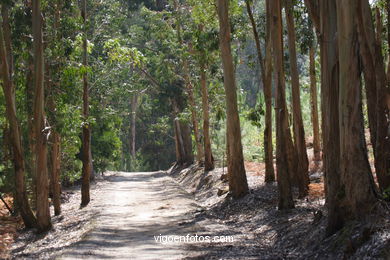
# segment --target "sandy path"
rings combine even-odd
[[[58,259],[167,259],[180,259],[186,256],[185,245],[176,243],[164,244],[156,242],[154,236],[165,235],[178,235],[195,234],[197,226],[184,224],[187,220],[191,220],[194,212],[199,208],[194,199],[169,177],[163,173],[119,173],[109,178],[109,184],[103,186],[101,201],[103,210],[97,218],[94,229],[85,236],[81,241],[67,249]]]

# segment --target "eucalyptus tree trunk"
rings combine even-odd
[[[328,211],[327,235],[331,235],[338,230],[343,227],[344,223],[341,212],[341,205],[338,198],[340,189],[340,141],[339,118],[339,57],[337,37],[337,23],[336,0],[321,1],[315,0],[305,0],[309,13],[317,32],[319,35],[321,66],[321,94],[322,128],[323,150],[323,166],[325,182],[325,194]]]
[[[328,212],[327,234],[332,234],[343,226],[343,221],[340,212],[341,205],[337,198],[340,188],[340,141],[339,118],[339,60],[337,44],[337,25],[336,0],[331,0],[327,1],[320,1],[320,16],[321,36],[320,40],[321,64],[321,93],[322,115],[323,154],[323,164],[325,180],[326,202],[328,208]]]
[[[273,164],[273,155],[272,132],[272,63],[271,56],[270,21],[269,0],[266,1],[266,12],[267,16],[266,33],[266,48],[265,61],[261,51],[261,47],[260,40],[255,21],[249,0],[246,0],[247,13],[249,17],[255,42],[260,67],[263,86],[263,90],[266,107],[265,112],[264,146],[265,170],[265,182],[267,183],[275,181],[275,176]]]
[[[230,27],[228,9],[228,0],[218,0],[217,5],[220,31],[219,35],[221,54],[224,76],[224,83],[226,98],[227,120],[227,143],[228,174],[229,188],[234,198],[244,197],[248,192],[248,185],[245,171],[243,153],[241,139],[241,133],[237,102],[237,98],[235,76],[231,51],[230,38],[231,40],[230,31]]]
[[[390,1],[387,1],[386,10],[387,8],[387,28],[390,28]],[[387,73],[387,79],[389,83],[390,81],[390,53],[388,53]],[[390,51],[390,29],[388,29],[387,32],[387,38],[388,48]],[[390,110],[390,94],[389,92],[387,96],[388,98],[388,107]]]
[[[134,95],[133,93],[131,104],[131,154],[133,161],[136,157],[136,116],[138,104],[138,95],[136,92]]]
[[[197,115],[196,108],[196,104],[193,89],[193,87],[191,83],[189,70],[188,65],[188,61],[185,59],[183,63],[184,67],[185,78],[189,104],[190,105],[191,115],[194,133],[197,151],[196,158],[199,163],[203,162],[204,151],[202,145],[199,129],[198,117]]]
[[[174,124],[175,135],[176,155],[176,162],[178,166],[187,166],[192,164],[194,160],[192,148],[191,133],[188,123],[180,120],[179,117],[179,107],[177,102],[175,99],[171,99],[172,106],[173,110]]]
[[[292,143],[291,135],[288,120],[288,113],[285,94],[285,79],[283,59],[282,17],[281,8],[281,0],[273,0],[270,4],[272,27],[272,39],[276,89],[276,105],[275,109],[276,117],[276,157],[277,177],[279,196],[279,201],[278,206],[279,210],[294,208],[294,203],[292,197],[290,178],[294,174],[289,166],[289,153],[288,149],[289,143]]]
[[[61,185],[60,181],[61,157],[61,150],[60,146],[61,142],[61,138],[59,133],[55,131],[54,130],[52,135],[52,139],[51,164],[51,185],[53,196],[53,200],[54,212],[56,216],[60,215],[61,213]]]
[[[310,89],[311,117],[313,132],[313,148],[314,160],[316,163],[321,160],[320,154],[321,150],[320,137],[319,127],[318,106],[317,95],[318,97],[317,90],[316,68],[315,65],[315,54],[316,48],[314,44],[310,47],[309,61],[310,63]]]
[[[91,128],[88,122],[89,112],[89,94],[88,73],[85,71],[83,75],[83,113],[84,123],[83,127],[82,148],[82,161],[83,165],[82,170],[82,175],[81,198],[81,207],[87,206],[90,201],[90,178],[92,169],[91,146],[90,148],[91,138]],[[84,25],[83,48],[83,65],[86,69],[88,65],[88,55],[87,50],[88,46],[87,35],[87,0],[81,0],[81,14],[83,21]]]
[[[363,219],[371,213],[375,206],[376,198],[375,185],[372,176],[367,154],[365,140],[362,108],[361,81],[361,74],[359,66],[359,47],[357,27],[356,26],[359,1],[353,0],[337,0],[337,15],[339,58],[339,64],[340,72],[339,76],[340,90],[339,94],[340,142],[340,188],[337,198],[342,206],[340,209],[341,221],[344,222],[355,219]]]
[[[388,119],[390,115],[386,99],[386,93],[388,93],[389,89],[381,48],[381,40],[378,35],[376,36],[374,32],[374,26],[371,13],[371,9],[368,0],[359,0],[357,7],[357,17],[356,17],[359,36],[359,41],[364,72],[367,94],[369,118],[372,117],[370,122],[371,132],[371,139],[374,149],[376,173],[380,189],[384,190],[390,186],[390,135],[388,131],[390,123]],[[378,24],[377,32],[381,32],[381,26]]]
[[[41,1],[39,0],[33,2],[33,9],[32,16],[34,56],[34,83],[35,87],[34,104],[34,125],[36,136],[35,152],[36,160],[36,169],[37,201],[37,224],[39,232],[44,232],[52,228],[51,222],[48,197],[49,193],[49,189],[47,163],[47,145],[50,132],[48,128],[44,107],[45,103],[44,88],[44,81],[43,30],[43,18],[41,12]]]
[[[183,56],[182,62],[184,73],[184,78],[186,86],[190,107],[193,127],[194,133],[197,152],[196,158],[199,163],[203,162],[204,151],[202,147],[201,136],[200,136],[198,119],[196,111],[196,104],[193,89],[191,82],[189,67],[187,58]],[[181,20],[180,3],[176,0],[174,0],[174,9],[176,10],[177,14],[176,24],[178,29],[177,34],[178,41],[182,46],[183,40],[181,36]],[[189,44],[189,48],[191,52],[191,47]]]
[[[3,82],[2,86],[5,99],[6,113],[6,117],[8,121],[10,130],[9,133],[13,156],[13,162],[15,173],[15,197],[21,216],[26,227],[31,228],[37,226],[37,220],[30,206],[27,195],[25,183],[25,165],[24,154],[22,146],[20,126],[17,118],[15,98],[15,89],[12,77],[13,72],[10,70],[9,63],[9,58],[13,53],[8,53],[5,42],[11,43],[11,38],[4,39],[3,28],[9,26],[6,21],[8,21],[8,17],[4,17],[8,12],[2,11],[2,22],[3,26],[0,27],[0,56],[2,65],[1,68],[1,74]],[[3,4],[1,8],[7,8]],[[6,36],[10,38],[10,35]]]
[[[299,197],[305,197],[308,193],[309,178],[308,171],[308,159],[306,147],[305,134],[303,123],[300,96],[300,89],[299,74],[297,62],[295,29],[293,13],[294,13],[292,0],[284,0],[287,24],[288,38],[289,57],[291,72],[292,95],[293,117],[294,144],[297,151],[297,175],[299,191]]]
[[[203,125],[204,147],[204,163],[205,171],[210,171],[214,169],[214,159],[212,153],[211,145],[210,130],[209,107],[208,91],[207,86],[206,66],[204,61],[201,61],[200,70],[200,80],[202,99],[203,121]]]

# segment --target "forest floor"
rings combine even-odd
[[[233,200],[228,193],[227,184],[221,177],[227,169],[218,168],[213,171],[205,173],[202,168],[195,165],[186,169],[165,172],[135,173],[111,172],[92,186],[92,201],[86,208],[79,209],[80,197],[79,186],[63,192],[63,215],[53,218],[54,229],[46,234],[38,235],[32,230],[19,230],[14,242],[7,240],[9,251],[4,251],[0,258],[27,259],[103,259],[107,258],[128,259],[306,259],[390,259],[390,226],[389,211],[385,209],[383,214],[359,224],[352,224],[330,237],[325,237],[326,211],[324,205],[322,175],[312,169],[311,178],[310,195],[302,200],[295,200],[296,208],[286,211],[277,211],[277,184],[263,184],[263,164],[246,163],[250,193],[242,199]],[[207,238],[231,236],[233,241],[204,242],[200,237]],[[169,236],[190,237],[189,241],[163,243]],[[196,235],[199,241],[193,240]]]

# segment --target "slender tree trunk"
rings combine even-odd
[[[310,49],[309,60],[310,58],[310,88],[311,110],[311,118],[313,130],[313,144],[314,160],[316,163],[321,160],[320,156],[321,148],[320,142],[319,123],[318,113],[317,88],[316,70],[315,65],[315,54],[316,48],[314,44],[313,44]]]
[[[214,169],[214,161],[211,148],[210,130],[209,109],[209,104],[207,84],[206,67],[204,63],[205,62],[201,62],[200,71],[200,78],[202,98],[203,120],[203,124],[204,146],[204,152],[205,156],[204,159],[204,163],[205,171],[210,171]]]
[[[186,86],[188,96],[189,100],[192,119],[193,126],[196,145],[197,151],[197,161],[201,163],[203,161],[203,157],[204,153],[203,152],[199,130],[198,121],[196,113],[196,105],[191,82],[189,69],[188,65],[188,61],[186,57],[182,57],[182,61],[184,73],[184,78]],[[181,36],[181,16],[180,5],[179,1],[175,0],[173,2],[175,11],[176,10],[177,14],[176,18],[177,34],[178,41],[180,45],[183,45],[183,40]],[[192,149],[190,153],[192,156]],[[191,46],[190,49],[191,51]]]
[[[321,62],[321,97],[323,153],[323,165],[325,181],[325,189],[326,203],[328,211],[327,235],[331,235],[344,226],[344,221],[341,215],[341,205],[338,199],[340,188],[340,141],[339,118],[339,60],[337,44],[337,23],[336,0],[321,1],[315,0],[305,0],[305,3],[308,8],[310,16],[314,24],[319,35]]]
[[[338,195],[340,188],[340,141],[339,118],[339,61],[337,43],[337,25],[336,0],[320,1],[321,37],[320,43],[321,53],[321,79],[322,121],[323,143],[323,160],[325,181],[326,197],[326,201],[329,213],[327,227],[327,235],[332,234],[344,225],[340,210],[341,206],[338,200]]]
[[[60,201],[61,193],[60,172],[60,167],[61,167],[60,163],[61,161],[60,157],[61,157],[60,147],[61,141],[59,133],[55,131],[53,131],[52,138],[53,142],[52,146],[51,161],[51,184],[53,196],[53,203],[55,215],[57,216],[61,214],[61,199]]]
[[[367,96],[369,109],[369,113],[373,114],[374,127],[371,131],[371,135],[375,137],[370,139],[376,143],[373,143],[375,158],[375,164],[376,172],[380,189],[383,190],[390,187],[390,134],[388,133],[389,125],[389,109],[387,105],[386,96],[388,89],[388,83],[386,77],[385,67],[381,50],[381,40],[376,37],[374,31],[374,25],[372,21],[371,9],[368,0],[358,0],[357,18],[356,16],[358,28],[361,53],[364,67],[364,72],[366,83],[366,89],[370,92],[370,96]],[[378,31],[381,30],[379,25]]]
[[[306,196],[308,193],[309,178],[308,171],[308,159],[306,147],[305,134],[303,124],[301,104],[300,97],[300,92],[299,73],[297,64],[296,43],[295,27],[294,22],[293,11],[293,4],[292,0],[285,0],[285,8],[287,24],[288,34],[288,39],[289,55],[291,71],[292,96],[293,116],[293,122],[294,142],[297,153],[298,165],[297,172],[299,192],[299,196],[302,197]]]
[[[272,16],[272,35],[273,51],[276,86],[276,108],[275,106],[276,114],[276,156],[277,178],[279,194],[279,201],[278,206],[279,210],[293,208],[294,204],[292,196],[290,180],[290,176],[293,176],[293,172],[290,172],[291,168],[289,166],[288,146],[292,141],[288,121],[288,113],[285,94],[285,78],[283,60],[282,18],[281,9],[281,0],[275,0],[270,2],[270,8]]]
[[[255,21],[249,0],[246,0],[247,13],[250,19],[253,34],[256,45],[256,48],[261,72],[263,87],[263,91],[266,105],[265,114],[264,144],[265,172],[265,182],[267,183],[275,181],[275,176],[273,164],[273,155],[272,132],[272,69],[271,50],[270,27],[270,23],[269,0],[267,0],[266,4],[267,14],[267,22],[266,29],[267,33],[266,38],[266,49],[265,62],[262,56],[260,40]]]
[[[15,190],[16,188],[15,196],[20,212],[21,216],[26,227],[29,228],[35,227],[37,223],[36,217],[30,207],[25,186],[25,167],[24,156],[21,139],[20,127],[16,115],[15,92],[14,86],[8,63],[8,57],[12,54],[8,54],[5,45],[5,41],[3,33],[3,26],[0,29],[0,56],[2,64],[1,69],[2,73],[1,74],[3,81],[2,85],[5,98],[6,108],[6,116],[9,123],[10,133],[9,133],[11,141],[13,156],[13,161],[15,173]],[[4,24],[4,20],[2,16],[2,21]],[[9,42],[11,42],[9,38]]]
[[[196,104],[193,89],[193,87],[191,83],[189,70],[188,66],[188,62],[186,59],[182,62],[185,64],[183,64],[187,89],[188,99],[190,107],[192,120],[193,127],[195,139],[197,152],[196,157],[198,162],[203,162],[204,151],[203,150],[200,134],[199,130],[199,126],[198,119],[196,111]]]
[[[138,94],[133,94],[132,98],[131,107],[131,153],[132,159],[135,159],[136,157],[136,116],[138,104]]]
[[[26,76],[26,106],[28,137],[28,148],[26,154],[26,172],[30,173],[31,178],[32,180],[31,184],[31,188],[33,192],[33,195],[31,199],[31,204],[32,208],[36,208],[36,184],[35,159],[34,153],[35,149],[36,137],[34,125],[34,113],[33,109],[34,103],[34,63],[33,58],[30,54],[27,62],[28,66]]]
[[[91,130],[90,126],[88,122],[89,112],[89,94],[88,73],[84,71],[83,80],[83,113],[84,121],[83,130],[83,134],[82,157],[83,163],[82,172],[81,203],[81,207],[87,206],[90,201],[90,179],[92,168],[92,161],[90,149],[91,137]],[[84,25],[83,51],[83,65],[86,69],[88,65],[87,49],[88,47],[87,34],[87,0],[81,0],[81,13]]]
[[[34,124],[36,136],[35,154],[36,156],[36,173],[37,195],[37,223],[39,232],[44,232],[52,228],[51,222],[48,197],[49,191],[47,164],[47,147],[48,137],[51,131],[47,129],[47,123],[44,108],[45,99],[44,94],[44,68],[43,45],[43,18],[41,12],[41,1],[39,0],[33,2],[33,11],[32,22],[33,26],[34,64],[34,81],[35,85],[34,108]]]
[[[177,165],[182,166],[187,166],[192,164],[194,159],[192,150],[191,133],[190,129],[187,122],[182,121],[178,118],[179,112],[179,108],[176,100],[172,99],[171,100],[173,110],[174,122],[175,135],[176,155],[176,161]]]
[[[340,152],[342,156],[340,161],[341,175],[341,182],[338,199],[341,201],[342,206],[340,214],[344,222],[353,219],[361,219],[368,215],[373,209],[376,199],[376,195],[375,188],[367,155],[364,132],[361,91],[361,73],[359,67],[359,55],[358,37],[356,25],[358,2],[354,0],[338,0],[337,5],[338,33],[340,76],[339,116],[340,120]]]
[[[387,1],[387,7],[386,5],[387,13],[387,28],[390,28],[390,1]],[[388,53],[387,74],[387,79],[389,83],[390,81],[390,53]],[[388,50],[390,50],[390,29],[387,29],[387,36]],[[390,110],[390,94],[389,92],[388,97],[389,101],[388,102],[388,107]]]
[[[230,27],[228,9],[228,0],[217,0],[220,31],[220,45],[224,76],[224,82],[226,97],[227,119],[227,131],[228,153],[228,172],[229,188],[234,198],[242,197],[248,193],[248,187],[244,164],[244,160],[243,155],[241,139],[241,133],[239,116],[237,104],[237,98],[235,76],[231,51],[230,38]]]

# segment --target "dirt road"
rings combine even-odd
[[[187,225],[186,221],[192,219],[193,213],[200,209],[193,198],[169,177],[163,173],[156,172],[144,173],[119,173],[109,178],[109,184],[102,186],[104,190],[101,197],[102,211],[96,219],[95,228],[90,232],[79,242],[67,249],[58,259],[162,259],[180,259],[186,256],[184,244],[174,243],[165,244],[156,242],[155,236],[164,235],[180,235],[195,234],[197,228],[195,224]]]

